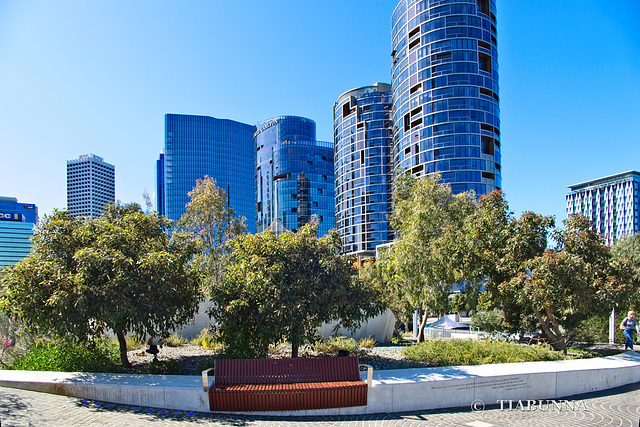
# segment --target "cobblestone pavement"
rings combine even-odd
[[[502,406],[494,404],[482,409],[482,402],[475,402],[476,412],[469,408],[389,414],[333,417],[291,417],[283,418],[222,415],[132,406],[85,400],[50,394],[0,387],[0,426],[137,426],[288,426],[447,426],[487,427],[554,426],[626,426],[639,427],[640,413],[640,383],[607,391],[575,396],[568,399],[568,404],[557,401],[557,405],[535,402],[535,405],[513,401],[509,410],[509,402],[504,402]]]

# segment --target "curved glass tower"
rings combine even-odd
[[[197,179],[202,179],[207,175],[216,179],[217,185],[226,191],[230,206],[235,210],[237,216],[246,218],[247,231],[255,233],[254,176],[254,149],[253,134],[256,128],[251,125],[226,119],[220,119],[208,116],[176,114],[165,114],[165,149],[158,162],[157,180],[163,179],[163,188],[158,182],[158,191],[164,190],[163,197],[164,206],[158,210],[168,218],[177,221],[186,211],[186,205],[190,200],[188,193],[195,187]]]
[[[387,216],[392,210],[391,198],[393,173],[392,160],[392,119],[391,84],[377,83],[374,85],[350,90],[342,94],[334,105],[335,178],[336,204],[336,225],[341,236],[344,253],[360,256],[374,256],[376,245],[394,240]]]
[[[333,143],[316,141],[316,125],[314,121],[306,118],[294,116],[280,116],[258,123],[254,137],[256,150],[256,225],[258,233],[270,228],[275,221],[281,221],[283,226],[290,231],[294,231],[311,220],[312,215],[317,215],[320,222],[317,235],[322,236],[335,227]]]
[[[485,194],[501,186],[500,131],[496,19],[495,0],[401,0],[394,11],[392,18],[392,75],[394,130],[394,165],[396,173],[408,171],[417,176],[438,172],[442,175],[443,182],[450,184],[454,193],[473,190],[478,194]]]

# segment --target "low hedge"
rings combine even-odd
[[[436,339],[413,345],[402,350],[402,354],[405,358],[435,366],[473,365],[503,363],[558,360],[570,359],[570,357],[551,349],[544,345],[519,345],[514,343],[482,340],[446,340]]]

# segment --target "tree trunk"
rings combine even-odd
[[[127,348],[126,339],[122,331],[117,331],[116,334],[118,339],[120,350],[120,355],[122,366],[125,368],[130,368],[131,366],[130,362],[128,361],[127,352]]]
[[[295,328],[291,336],[291,357],[294,358],[298,358],[299,349],[300,343],[300,332],[299,334],[297,328]]]
[[[420,324],[419,325],[418,342],[421,342],[420,343],[425,341],[424,333],[424,329],[426,325],[428,318],[428,312],[425,311],[423,312],[422,308],[418,308],[418,316]]]
[[[550,310],[546,310],[547,317],[548,318],[544,319],[540,311],[534,308],[533,311],[541,326],[541,328],[548,337],[549,337],[551,346],[558,351],[563,351],[566,355],[566,343],[559,329],[559,326],[557,321],[553,315]],[[549,322],[553,322],[553,329]]]

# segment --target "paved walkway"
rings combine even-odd
[[[495,404],[482,409],[482,402],[474,402],[475,412],[470,408],[405,413],[332,417],[312,417],[284,418],[235,416],[200,413],[178,412],[164,409],[119,405],[102,402],[81,400],[64,396],[0,387],[0,426],[137,426],[304,426],[438,426],[497,427],[530,426],[626,426],[639,427],[640,413],[640,382],[611,390],[571,397],[568,403],[546,403],[510,402],[503,402],[503,408]]]

